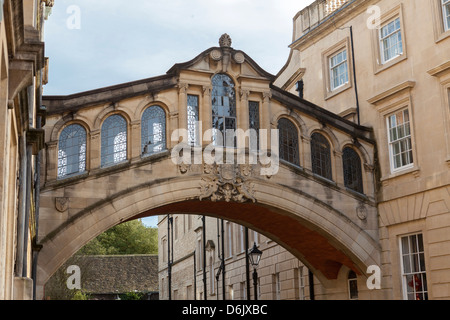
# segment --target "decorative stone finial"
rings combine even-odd
[[[219,40],[220,47],[231,47],[232,42],[231,37],[227,34],[226,33],[222,35]]]

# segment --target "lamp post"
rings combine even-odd
[[[257,247],[256,243],[255,242],[253,247],[250,251],[248,255],[249,256],[250,264],[254,267],[253,278],[254,292],[255,300],[257,300],[257,284],[258,276],[257,271],[256,271],[259,265],[261,259],[262,253]]]

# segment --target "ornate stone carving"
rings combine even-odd
[[[234,58],[235,62],[239,64],[241,64],[245,62],[245,57],[243,53],[239,51],[240,52],[235,53]]]
[[[361,203],[357,208],[356,210],[358,218],[361,220],[366,220],[367,218],[368,212],[367,214],[367,209],[364,204]]]
[[[227,34],[226,33],[222,35],[219,40],[220,47],[231,47],[232,42],[231,37]]]
[[[214,165],[205,165],[204,172],[210,175],[203,178],[200,189],[200,201],[207,199],[211,200],[213,202],[223,201],[228,202],[235,202],[242,203],[250,201],[256,203],[253,190],[253,184],[247,180],[244,176],[249,177],[252,171],[248,167],[242,168],[238,165],[229,165],[225,164],[220,166]]]
[[[211,51],[210,56],[213,60],[218,61],[222,59],[222,52],[220,51],[221,50],[215,49]]]
[[[55,198],[55,206],[58,211],[62,213],[68,210],[69,206],[69,198],[65,197]]]

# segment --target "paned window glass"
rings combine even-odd
[[[445,30],[450,30],[450,0],[442,0],[442,9],[444,21],[444,24]]]
[[[188,95],[187,100],[187,107],[188,125],[188,129],[189,137],[188,135],[189,145],[196,146],[200,145],[200,134],[198,125],[199,119],[199,97],[195,95]]]
[[[212,82],[213,87],[212,92],[212,117],[213,139],[213,143],[218,146],[236,147],[236,141],[235,133],[236,127],[236,99],[235,86],[231,78],[224,74],[218,74],[213,77]]]
[[[381,56],[383,64],[389,61],[402,54],[403,54],[403,47],[401,29],[400,22],[400,18],[396,18],[396,19],[388,23],[381,27],[380,32],[380,40]]]
[[[161,107],[157,106],[151,106],[145,110],[142,117],[141,128],[141,145],[143,155],[149,155],[164,151],[166,148],[166,116],[165,112]]]
[[[351,148],[345,148],[343,152],[343,160],[344,182],[346,187],[360,193],[364,193],[363,192],[362,171],[361,160],[359,156],[356,151]]]
[[[255,151],[259,149],[259,139],[260,121],[260,117],[259,110],[260,112],[259,102],[251,101],[249,103],[249,129],[251,129],[256,135],[256,137],[251,136],[252,138],[250,142],[250,150]]]
[[[101,152],[102,156],[101,159],[101,163],[102,167],[116,164],[126,160],[127,158],[127,122],[122,116],[118,115],[112,115],[103,122],[101,133]]]
[[[331,159],[331,150],[330,145],[327,139],[322,135],[318,133],[314,133],[312,136],[311,143],[312,167],[313,173],[314,173],[330,180],[332,180]]]
[[[402,110],[395,114],[388,117],[389,139],[390,150],[392,169],[395,170],[406,167],[410,166],[413,162],[413,156],[411,138],[409,111],[407,110]]]
[[[423,239],[422,234],[417,234],[406,236],[401,238],[401,245],[402,273],[404,293],[404,298],[407,300],[428,300],[428,293],[426,272]]]
[[[60,135],[58,149],[58,178],[63,178],[67,176],[84,172],[86,169],[86,130],[81,125],[73,124],[65,128]]]
[[[334,90],[348,83],[349,81],[348,67],[347,56],[347,50],[343,50],[330,58],[330,76],[331,90]]]
[[[283,118],[278,121],[279,139],[279,158],[296,165],[300,165],[299,160],[299,152],[298,131],[295,125],[288,119]]]

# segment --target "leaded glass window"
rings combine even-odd
[[[86,169],[86,130],[80,124],[74,124],[66,127],[62,132],[59,139],[58,152],[58,178],[63,178],[72,175],[84,172]]]
[[[251,137],[250,144],[250,150],[251,150],[255,151],[259,149],[259,140],[260,118],[260,111],[259,102],[251,101],[249,103],[249,129],[256,134],[256,141],[253,141],[255,137],[252,135],[249,136]]]
[[[312,167],[313,173],[314,173],[330,180],[332,180],[331,159],[331,150],[330,145],[327,139],[322,135],[318,133],[314,133],[312,136],[311,143]]]
[[[213,139],[213,143],[218,146],[236,147],[236,142],[235,132],[236,128],[236,96],[234,83],[231,78],[224,74],[216,74],[212,80],[212,117]]]
[[[105,120],[102,126],[101,135],[101,163],[102,167],[116,164],[126,160],[127,158],[127,122],[122,116],[118,115],[112,115]]]
[[[349,296],[349,299],[352,300],[357,300],[358,298],[358,292],[357,277],[355,272],[354,271],[350,271],[348,275]]]
[[[299,165],[299,150],[298,135],[298,131],[295,125],[288,119],[283,118],[278,121],[279,139],[279,158],[296,165]]]
[[[200,145],[200,135],[198,123],[199,123],[199,97],[195,95],[188,95],[187,100],[187,106],[188,128],[188,143],[193,146],[197,146]]]
[[[350,189],[360,193],[364,193],[363,192],[362,171],[361,160],[359,156],[356,151],[351,148],[345,148],[343,152],[343,160],[344,182],[345,186]]]
[[[161,107],[157,106],[151,106],[145,110],[142,117],[141,126],[141,146],[143,155],[149,155],[160,152],[164,151],[166,148],[166,116],[165,112]]]

